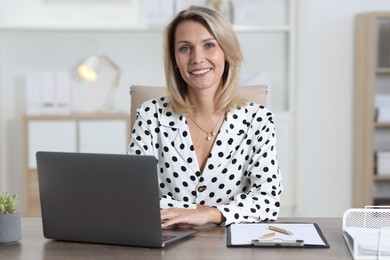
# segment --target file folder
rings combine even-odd
[[[308,248],[328,248],[330,247],[318,224],[314,223],[269,222],[263,222],[259,223],[233,224],[227,227],[227,247],[285,247]],[[271,230],[270,226],[277,227],[289,231],[289,234],[285,234],[280,232],[275,232],[274,236],[269,238],[263,239]]]

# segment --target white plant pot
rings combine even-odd
[[[22,235],[21,230],[21,218],[20,213],[14,213],[10,214],[0,214],[0,244],[3,244],[16,242],[20,240]]]

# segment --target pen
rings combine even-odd
[[[274,231],[282,233],[288,235],[293,235],[293,233],[287,230],[273,226],[269,226],[269,229]]]
[[[271,232],[273,233],[264,234],[261,238],[262,239],[267,239],[272,237],[275,236],[275,232]]]

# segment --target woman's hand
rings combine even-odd
[[[223,217],[222,213],[216,208],[211,207],[203,205],[197,205],[196,209],[171,208],[162,209],[161,212],[162,229],[183,228],[190,228],[194,226],[205,225],[203,224],[211,223],[218,224],[222,223]]]

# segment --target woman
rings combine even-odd
[[[247,101],[238,94],[238,79],[242,56],[237,38],[231,24],[216,11],[203,7],[193,6],[178,13],[165,29],[165,71],[168,96],[157,100],[147,101],[139,108],[129,147],[129,153],[141,155],[154,155],[158,162],[162,227],[166,229],[177,227],[183,228],[212,223],[225,225],[242,222],[256,222],[276,219],[280,209],[279,196],[282,190],[281,177],[276,156],[276,141],[272,113],[262,106]]]

